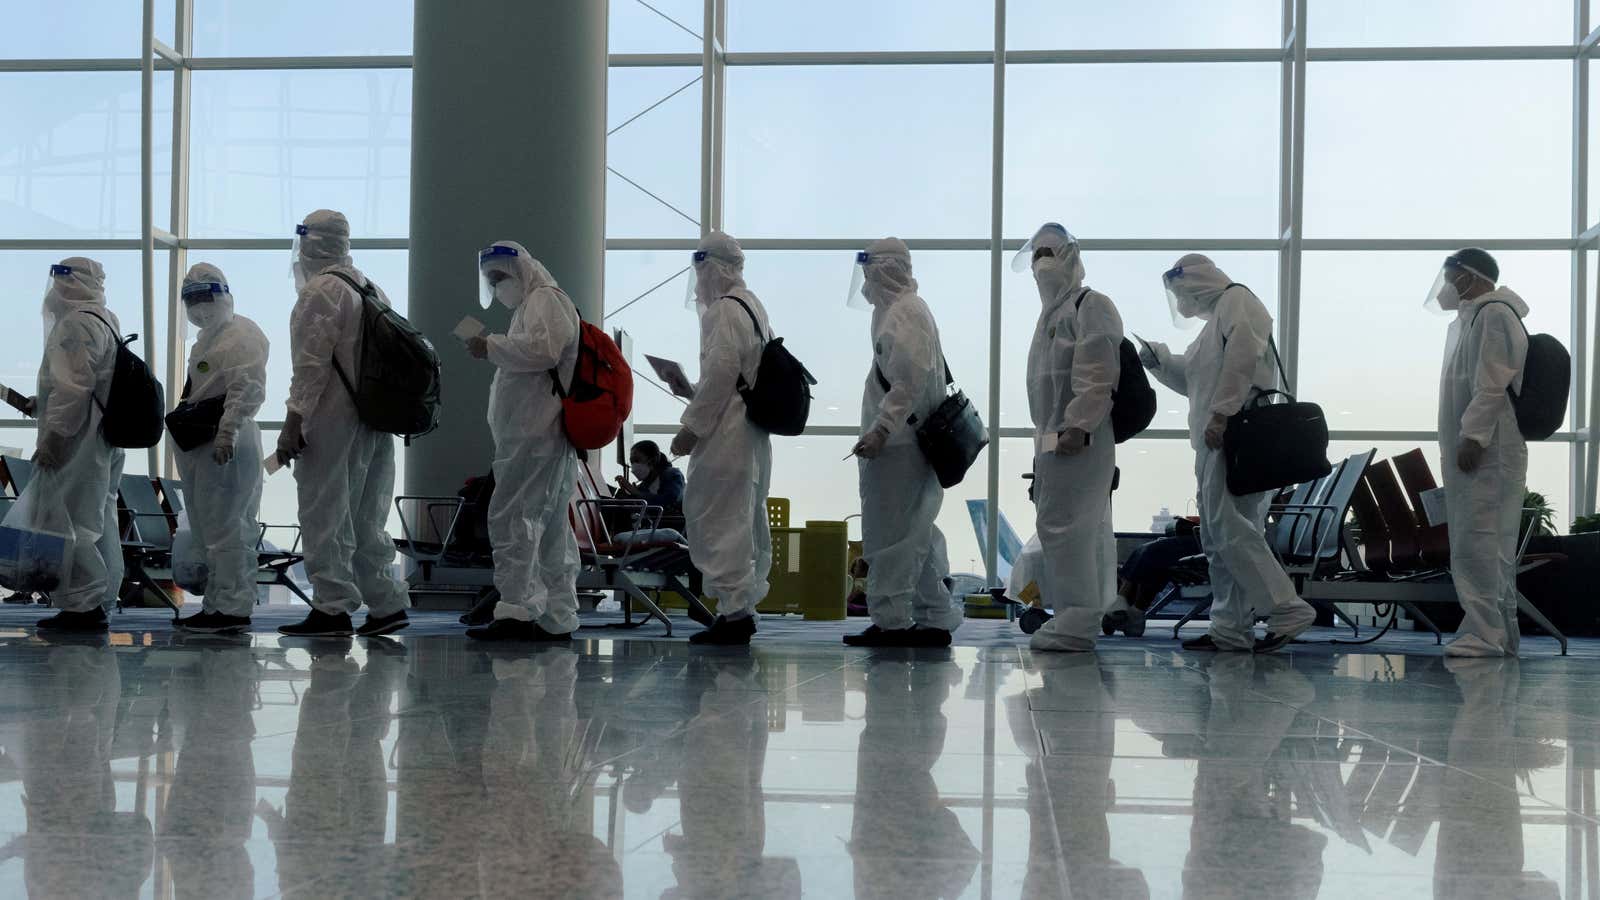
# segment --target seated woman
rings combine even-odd
[[[624,476],[616,477],[620,495],[638,498],[663,509],[665,517],[681,517],[686,477],[680,469],[672,465],[671,460],[654,441],[645,440],[635,443],[630,452],[630,470],[637,480],[631,482]]]

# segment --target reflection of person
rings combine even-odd
[[[617,861],[593,832],[593,779],[597,776],[574,701],[578,653],[563,647],[546,647],[525,658],[493,660],[494,685],[482,754],[483,803],[480,829],[477,896],[488,898],[621,898],[622,876]]]
[[[867,564],[866,601],[872,624],[863,632],[843,638],[852,646],[948,646],[964,615],[960,601],[952,597],[945,537],[935,523],[946,492],[918,444],[915,423],[925,421],[943,402],[946,392],[944,360],[937,324],[926,302],[919,295],[908,247],[897,238],[877,240],[858,255],[848,303],[852,308],[871,309],[870,334],[874,355],[865,379],[861,416],[861,437],[853,451],[858,458],[864,560]]]
[[[1559,898],[1559,887],[1540,873],[1525,871],[1524,842],[1517,782],[1518,745],[1515,724],[1518,710],[1519,666],[1515,659],[1447,659],[1445,664],[1461,689],[1461,704],[1451,731],[1441,796],[1448,801],[1442,804],[1433,878],[1436,898]],[[1560,761],[1559,751],[1549,763]]]
[[[1136,898],[1150,896],[1144,873],[1113,860],[1108,817],[1113,796],[1111,769],[1115,751],[1115,708],[1105,686],[1098,661],[1091,655],[1035,656],[1042,687],[1007,698],[1007,718],[1018,744],[1028,755],[1029,860],[1021,895],[1028,899],[1060,896],[1058,849],[1074,896]],[[1040,754],[1030,698],[1047,699],[1054,706],[1070,705],[1077,712],[1047,733],[1053,752],[1048,776]]]
[[[1228,421],[1255,395],[1278,385],[1274,351],[1271,346],[1272,315],[1248,287],[1235,283],[1207,257],[1189,253],[1163,275],[1174,323],[1183,328],[1197,320],[1205,323],[1184,354],[1175,355],[1161,342],[1146,344],[1140,351],[1141,362],[1166,386],[1189,399],[1189,436],[1195,453],[1201,540],[1208,563],[1213,596],[1208,634],[1183,642],[1187,650],[1268,651],[1279,649],[1314,623],[1316,612],[1299,594],[1264,538],[1264,524],[1272,496],[1269,491],[1237,497],[1228,490],[1223,440]],[[1254,637],[1255,615],[1270,615],[1266,635],[1258,641]]]
[[[755,659],[718,658],[709,687],[701,694],[698,712],[687,726],[683,758],[689,761],[679,775],[679,806],[682,835],[666,834],[663,839],[678,886],[662,895],[673,900],[731,900],[735,898],[779,896],[779,886],[773,883],[772,868],[764,864],[765,820],[762,782],[767,744],[767,701],[761,690]]]
[[[269,342],[254,320],[235,314],[234,298],[220,268],[199,262],[186,273],[181,294],[189,322],[200,330],[190,354],[184,400],[195,404],[220,402],[214,440],[175,453],[193,541],[193,553],[205,567],[202,612],[177,620],[177,628],[203,633],[247,631],[257,596],[258,545],[261,535],[257,520],[263,482],[261,437],[255,416],[265,399]],[[176,559],[175,569],[195,562]]]
[[[567,641],[579,625],[575,585],[580,559],[568,511],[577,475],[578,457],[561,426],[562,406],[561,385],[572,386],[578,359],[579,318],[576,307],[545,268],[519,244],[500,240],[479,253],[479,269],[499,304],[513,311],[507,334],[474,338],[473,355],[485,358],[496,367],[489,398],[488,420],[495,444],[494,489],[488,508],[488,531],[493,550],[493,580],[500,597],[489,626],[468,630],[468,638],[492,641]]]
[[[856,898],[896,897],[951,898],[961,896],[971,881],[981,856],[952,809],[943,803],[931,770],[944,751],[948,721],[941,708],[948,699],[952,682],[961,679],[961,669],[946,657],[943,661],[916,660],[874,657],[868,661],[865,682],[864,726],[859,745],[854,813],[849,850],[854,864],[854,886]],[[915,847],[914,859],[906,859],[907,847]]]
[[[28,897],[90,900],[138,895],[151,870],[153,844],[149,819],[139,812],[118,812],[110,761],[122,684],[115,652],[104,644],[56,647],[48,650],[46,670],[30,679],[35,695],[53,697],[56,705],[23,722],[21,768],[26,828],[22,841],[24,858],[23,875]]]
[[[694,565],[702,573],[707,594],[717,599],[717,617],[709,628],[689,638],[692,644],[745,645],[756,632],[756,608],[768,593],[772,550],[767,506],[772,460],[770,435],[749,421],[739,386],[753,384],[771,326],[765,308],[743,280],[744,254],[735,239],[716,231],[702,238],[693,257],[693,300],[700,322],[700,377],[670,449],[678,457],[691,454],[684,503],[689,551]]]
[[[660,507],[667,516],[681,514],[686,482],[682,470],[672,464],[671,458],[660,450],[655,441],[643,440],[634,444],[630,451],[629,463],[633,481],[618,475],[617,482],[623,494],[644,500],[650,505]]]
[[[125,452],[108,444],[99,429],[113,374],[121,323],[106,306],[104,269],[94,260],[73,256],[51,267],[43,304],[45,346],[38,374],[38,394],[33,403],[39,431],[33,462],[39,467],[37,504],[61,511],[76,540],[72,555],[49,599],[60,612],[37,623],[39,629],[90,632],[107,630],[105,607],[114,604],[124,571],[117,524],[116,500]]]
[[[365,603],[369,614],[358,632],[371,637],[405,628],[408,593],[391,571],[396,549],[385,529],[392,499],[395,473],[395,439],[362,423],[345,379],[356,376],[364,301],[353,285],[370,284],[350,258],[350,224],[344,215],[328,209],[311,212],[298,228],[291,262],[298,296],[289,321],[292,370],[286,414],[276,450],[281,461],[299,459],[293,468],[304,540],[305,567],[313,587],[312,610],[303,622],[280,627],[281,633],[306,636],[340,636],[352,634],[351,615]],[[373,285],[381,302],[389,302],[381,290]]]
[[[1426,303],[1440,314],[1455,314],[1447,333],[1440,386],[1438,422],[1450,550],[1450,571],[1464,615],[1456,637],[1444,650],[1448,656],[1516,656],[1520,646],[1516,577],[1516,550],[1527,476],[1528,450],[1507,390],[1520,390],[1529,341],[1521,321],[1530,309],[1510,287],[1495,287],[1500,271],[1492,256],[1479,248],[1465,248],[1447,258]]]
[[[1315,687],[1281,658],[1232,654],[1216,658],[1207,669],[1211,699],[1196,773],[1189,853],[1184,862],[1183,884],[1185,898],[1232,898],[1238,896],[1243,878],[1255,895],[1279,898],[1314,898],[1322,885],[1326,836],[1287,819],[1287,805],[1273,802],[1268,762],[1277,752],[1302,706],[1314,699]],[[1270,860],[1270,865],[1243,867],[1245,857]],[[1259,693],[1252,689],[1259,678]]]
[[[201,649],[195,669],[172,679],[169,696],[173,722],[182,734],[172,784],[160,821],[160,849],[169,864],[177,897],[254,897],[254,869],[244,845],[251,831],[255,792],[255,770],[252,747],[255,730],[251,712],[258,676],[257,665],[248,648]]]

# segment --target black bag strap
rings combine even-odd
[[[1508,302],[1503,300],[1490,300],[1481,304],[1475,312],[1472,321],[1475,326],[1478,317],[1487,306],[1496,304],[1505,306],[1511,309],[1517,322],[1526,335],[1530,335],[1520,314],[1517,314],[1514,306]]]
[[[764,343],[771,339],[769,336],[763,333],[760,323],[747,303],[737,296],[731,295],[724,295],[723,299],[730,299],[735,301],[744,309],[751,320],[754,328],[759,339]]]
[[[573,382],[575,388],[583,355],[583,347],[582,318],[577,313],[576,304],[566,292],[558,286],[551,286],[556,293],[565,298],[572,307],[578,321],[576,337],[578,352],[574,367]],[[567,397],[570,389],[563,389],[559,380],[559,365],[548,370],[553,386],[553,393],[560,399],[564,401]]]
[[[78,311],[90,316],[101,322],[112,333],[114,348],[114,353],[118,350],[122,349],[133,340],[137,339],[138,334],[129,335],[126,340],[111,325],[109,321],[97,313],[89,309],[79,309]],[[106,411],[105,406],[99,400],[92,390],[90,394],[91,398],[100,409],[103,416]]]
[[[892,385],[884,375],[875,360],[873,368],[874,374],[881,387],[886,393],[892,389]],[[945,373],[945,384],[947,387],[955,383],[947,360],[941,350],[941,361],[943,365]]]
[[[1269,333],[1268,342],[1269,348],[1272,352],[1276,368],[1283,386],[1283,390],[1266,390],[1260,391],[1252,398],[1253,400],[1278,394],[1293,398],[1294,394],[1273,335]],[[1245,284],[1237,282],[1231,282],[1222,289],[1224,294],[1235,287],[1242,288],[1254,294],[1252,290]],[[1223,335],[1222,340],[1226,344],[1226,335]]]
[[[1092,290],[1092,288],[1085,286],[1079,294],[1074,303],[1074,307],[1075,311],[1081,309],[1081,304],[1087,296]]]
[[[369,292],[374,293],[370,280],[364,280],[364,284],[358,285],[353,278],[335,269],[321,273],[332,275],[342,281],[355,291],[363,300],[369,296]],[[331,360],[334,370],[347,389],[353,400],[357,399],[356,390],[337,359],[336,348],[331,356]]]

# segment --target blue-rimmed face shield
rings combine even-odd
[[[230,292],[227,284],[219,282],[193,282],[184,285],[181,290],[181,297],[186,307],[191,307],[198,304],[215,302],[219,296]]]
[[[1185,288],[1183,280],[1185,275],[1184,266],[1178,265],[1164,272],[1162,278],[1172,321],[1175,327],[1185,330],[1191,330],[1200,324],[1198,304]]]
[[[494,301],[495,286],[502,281],[512,277],[513,260],[520,255],[515,248],[497,244],[479,251],[477,259],[477,269],[481,276],[479,282],[481,308],[488,309]]]
[[[689,309],[695,309],[697,298],[697,289],[700,279],[699,274],[702,268],[711,258],[709,252],[705,250],[694,250],[691,255],[691,263],[686,281],[684,306]]]
[[[873,255],[869,252],[864,250],[856,253],[846,302],[848,308],[859,310],[870,310],[871,304],[865,294],[866,276],[867,267],[874,262]]]

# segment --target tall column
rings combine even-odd
[[[464,315],[475,315],[493,331],[504,333],[510,315],[498,305],[486,312],[478,307],[476,251],[496,240],[519,241],[541,260],[576,302],[584,319],[599,322],[603,307],[607,0],[473,0],[415,0],[411,206],[408,318],[437,345],[443,369],[441,430],[414,442],[405,452],[405,489],[408,494],[450,494],[469,476],[488,472],[494,450],[485,419],[492,366],[471,358],[451,332]]]

